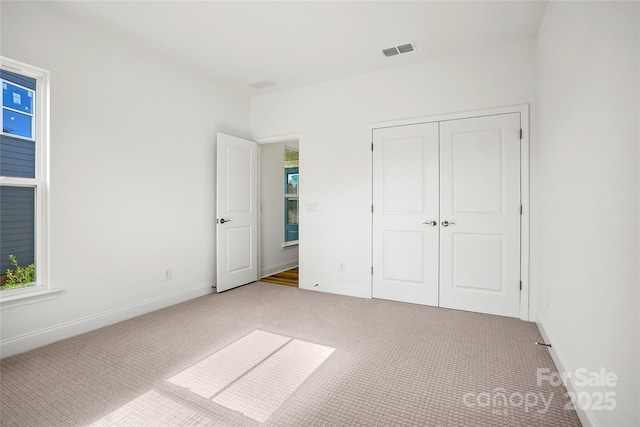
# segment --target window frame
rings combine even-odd
[[[0,291],[0,308],[25,304],[55,297],[62,290],[52,290],[51,285],[49,263],[50,256],[49,243],[49,201],[50,176],[49,165],[50,135],[50,76],[49,71],[2,56],[0,56],[0,68],[7,71],[25,76],[36,80],[36,86],[33,102],[33,117],[35,153],[35,178],[20,178],[0,176],[0,185],[12,187],[27,187],[34,188],[35,194],[35,249],[36,281],[35,285],[23,288]],[[11,137],[16,137],[10,134],[4,134]]]

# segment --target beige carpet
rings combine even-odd
[[[536,383],[538,368],[555,370],[547,349],[533,344],[541,339],[535,324],[514,319],[379,300],[350,298],[259,282],[219,294],[212,294],[0,361],[1,375],[0,425],[5,426],[71,426],[82,425],[153,426],[213,425],[356,426],[409,425],[432,426],[580,426],[574,411],[565,409],[565,388]]]

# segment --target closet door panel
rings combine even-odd
[[[438,206],[439,177],[438,172],[438,123],[425,124],[379,129],[374,130],[373,176],[373,297],[429,305],[438,305]]]
[[[520,276],[520,113],[492,116],[448,121],[440,123],[440,165],[441,169],[440,212],[442,223],[440,231],[440,306],[445,307],[515,317],[519,317]]]

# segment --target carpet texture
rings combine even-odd
[[[546,348],[533,344],[542,339],[535,324],[509,318],[379,300],[353,298],[258,282],[219,294],[209,295],[65,340],[0,361],[0,425],[5,426],[173,426],[196,425],[231,426],[273,425],[292,426],[412,425],[427,426],[580,426],[575,411],[566,408],[565,388],[537,382],[538,369],[556,370]]]

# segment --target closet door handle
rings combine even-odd
[[[455,225],[455,222],[451,221],[446,221],[446,220],[442,222],[442,226],[444,227],[448,227],[450,225]]]
[[[429,225],[433,227],[434,227],[438,224],[437,223],[435,220],[431,220],[433,221],[423,222],[423,225]]]

